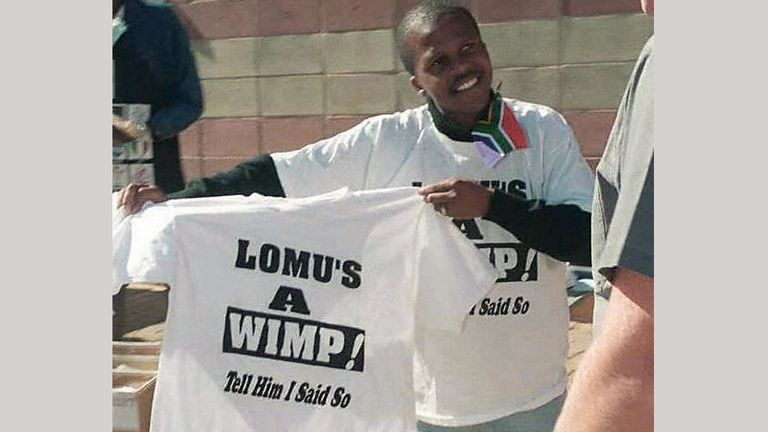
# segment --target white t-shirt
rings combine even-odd
[[[306,199],[282,199],[257,196],[178,200],[147,208],[124,223],[125,254],[114,256],[116,286],[130,280],[171,284],[168,315],[152,414],[152,432],[257,430],[274,432],[329,431],[415,431],[412,359],[416,314],[421,324],[458,333],[469,309],[491,288],[498,273],[480,252],[445,218],[424,203],[413,187],[353,193],[345,190]]]
[[[477,219],[455,223],[491,260],[502,274],[493,290],[470,314],[464,331],[460,334],[425,329],[419,331],[415,361],[418,418],[429,423],[450,426],[477,424],[541,406],[564,392],[567,380],[568,314],[565,265],[520,243],[512,234],[490,221]],[[370,118],[350,130],[297,151],[272,154],[282,185],[288,197],[310,196],[345,186],[357,190],[426,184],[450,177],[466,178],[531,199],[543,199],[548,205],[573,204],[586,211],[591,211],[594,178],[581,153],[571,130],[561,115],[547,107],[505,98],[525,134],[528,148],[511,152],[493,167],[486,167],[473,143],[454,141],[437,130],[426,106],[398,113]]]

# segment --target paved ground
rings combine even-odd
[[[568,374],[568,383],[570,387],[574,373],[586,350],[589,346],[592,340],[592,327],[591,323],[580,323],[571,321],[569,331],[569,352],[567,364]]]

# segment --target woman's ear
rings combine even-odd
[[[427,93],[426,91],[420,84],[415,76],[411,76],[410,79],[410,83],[411,85],[417,92],[421,97],[427,97]]]

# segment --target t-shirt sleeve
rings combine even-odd
[[[171,213],[167,211],[152,211],[157,209],[149,208],[143,212],[125,219],[113,232],[113,293],[117,292],[124,285],[131,282],[166,283],[170,285],[174,284],[177,259],[177,245],[173,220]]]
[[[386,187],[414,146],[423,126],[412,116],[399,114],[372,116],[350,129],[332,137],[291,152],[271,153],[271,155],[286,197],[305,197],[330,192],[347,186],[350,190],[368,190]]]
[[[441,330],[459,332],[470,310],[493,286],[498,276],[497,271],[486,256],[481,253],[458,229],[449,219],[439,214],[430,206],[424,205],[418,222],[415,249],[416,257],[417,315],[420,326]]]
[[[653,255],[653,156],[646,165],[636,166],[622,174],[622,185],[617,197],[616,207],[606,235],[605,247],[595,263],[596,270],[602,273],[606,278],[611,279],[613,268],[622,267],[644,275],[653,279],[654,274]]]
[[[544,140],[544,163],[545,177],[544,200],[547,205],[571,204],[576,205],[586,212],[591,212],[594,189],[594,175],[585,160],[572,130],[560,113],[554,111],[547,115],[545,121],[548,126],[546,130],[546,136]]]
[[[654,246],[653,213],[654,166],[653,63],[652,51],[653,40],[651,37],[641,55],[625,96],[627,105],[621,137],[617,144],[616,160],[612,162],[618,165],[618,170],[611,184],[606,184],[607,180],[599,173],[598,182],[603,194],[616,194],[609,200],[601,200],[595,204],[603,206],[610,205],[610,201],[615,201],[615,206],[612,212],[605,208],[600,213],[611,216],[609,220],[602,221],[602,225],[607,227],[605,238],[605,246],[595,259],[594,268],[611,281],[612,271],[617,267],[622,267],[652,278],[654,274],[653,251]]]
[[[272,156],[283,188],[287,197],[304,197],[320,194],[348,186],[354,190],[362,189],[365,182],[365,172],[371,157],[374,137],[367,123],[363,122],[353,128],[327,139],[306,146],[296,151],[275,153]]]

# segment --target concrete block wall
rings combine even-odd
[[[417,0],[172,0],[173,6],[188,32],[202,82],[206,105],[203,117],[181,136],[182,162],[186,180],[215,174],[260,153],[291,150],[346,130],[368,116],[415,107],[424,102],[412,89],[395,49],[394,28],[402,15]],[[494,65],[494,80],[503,82],[501,91],[505,96],[549,105],[564,114],[574,130],[586,158],[593,167],[598,163],[630,71],[643,43],[653,32],[653,22],[640,11],[639,0],[464,0],[464,4],[477,16]]]

